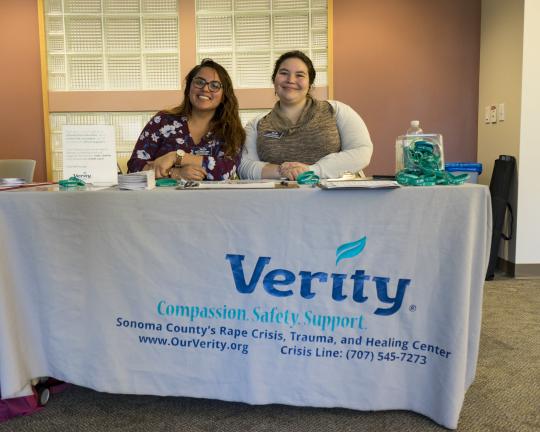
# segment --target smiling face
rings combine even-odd
[[[278,68],[274,80],[274,85],[275,91],[280,100],[280,103],[287,105],[296,105],[304,102],[309,91],[310,87],[308,69],[307,65],[301,60],[295,57],[291,57],[283,61]]]
[[[211,92],[207,83],[203,88],[198,88],[194,85],[193,81],[199,78],[204,80],[208,83],[213,81],[221,82],[220,78],[216,70],[209,67],[202,67],[193,79],[190,85],[189,97],[193,110],[206,111],[215,111],[223,99],[223,90],[222,88],[215,92]]]

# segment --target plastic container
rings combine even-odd
[[[482,173],[483,167],[481,163],[471,162],[451,162],[445,164],[445,170],[454,174],[460,174],[464,173],[469,174],[469,178],[468,183],[478,183],[478,176]]]
[[[396,140],[396,173],[404,169],[416,169],[421,168],[415,159],[408,156],[410,154],[410,150],[418,150],[419,148],[423,148],[423,150],[430,149],[434,159],[438,162],[431,167],[433,169],[444,170],[444,164],[443,138],[441,134],[421,134],[409,135],[404,135],[398,136]]]

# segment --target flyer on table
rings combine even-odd
[[[112,185],[117,183],[117,164],[114,127],[109,125],[63,125],[62,130],[63,158],[63,178],[68,178],[74,176],[88,183],[100,185],[108,184]]]

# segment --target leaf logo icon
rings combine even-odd
[[[360,254],[365,247],[367,239],[365,235],[364,237],[356,241],[344,244],[340,246],[336,250],[336,266],[341,260],[354,257]]]

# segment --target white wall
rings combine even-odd
[[[484,164],[484,173],[480,178],[480,183],[489,184],[494,162],[502,153],[515,156],[518,162],[516,180],[513,185],[510,200],[514,210],[514,238],[509,242],[503,240],[499,256],[514,264],[516,277],[537,276],[540,272],[540,101],[540,58],[538,51],[540,36],[540,0],[482,0],[482,12],[478,134],[478,160]],[[505,103],[506,119],[495,124],[484,124],[484,106]]]
[[[540,57],[539,53],[540,33],[540,0],[525,0],[524,11],[523,54],[522,93],[521,113],[519,178],[518,193],[518,206],[516,250],[516,264],[540,264],[540,120]]]
[[[523,44],[523,24],[524,0],[482,0],[481,37],[479,87],[478,136],[478,161],[483,164],[483,172],[478,182],[489,185],[495,161],[500,155],[513,155],[520,165],[520,150]],[[484,111],[486,106],[495,105],[505,103],[506,119],[501,122],[486,124],[484,120]],[[502,241],[499,256],[510,262],[515,262],[516,236],[510,241]],[[510,198],[515,214],[517,210],[517,185],[516,184]]]

